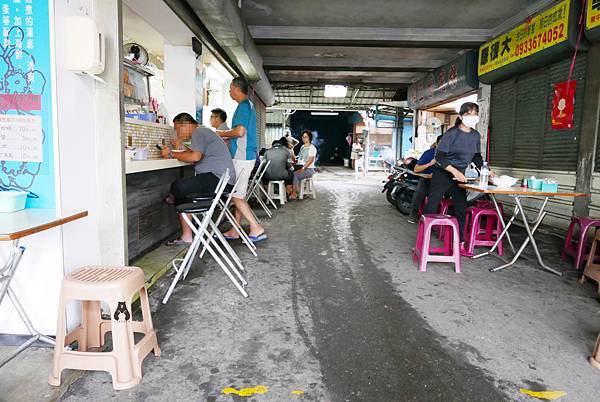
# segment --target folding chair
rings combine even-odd
[[[244,175],[240,174],[231,190],[227,195],[225,192],[219,201],[218,207],[222,210],[214,223],[217,228],[221,223],[224,217],[226,218],[233,228],[238,234],[243,243],[247,246],[254,256],[257,256],[256,247],[242,227],[238,224],[230,210],[231,200],[240,182],[240,178]],[[213,197],[206,197],[201,195],[191,194],[188,198],[193,202],[200,202],[213,199]],[[227,248],[231,250],[230,255],[233,252],[233,258],[238,259],[237,254],[236,255],[227,242]],[[206,250],[204,246],[200,254],[200,258],[202,258]],[[244,170],[242,168],[241,174]]]
[[[246,197],[246,201],[248,201],[254,196],[258,202],[260,206],[264,209],[268,217],[271,218],[272,214],[267,205],[262,199],[261,195],[261,191],[266,197],[268,201],[270,201],[276,210],[277,207],[272,199],[268,195],[267,193],[261,185],[261,181],[266,171],[271,162],[263,159],[255,173],[254,177],[250,181],[248,187],[248,191]]]
[[[163,300],[163,304],[167,303],[176,285],[182,277],[185,278],[189,270],[201,244],[206,248],[213,258],[244,297],[249,297],[244,287],[248,284],[236,267],[237,261],[232,261],[230,257],[222,247],[228,245],[226,240],[218,229],[214,224],[212,217],[218,204],[221,200],[225,187],[229,179],[229,170],[226,170],[219,182],[215,190],[215,195],[214,199],[203,202],[181,204],[176,207],[178,213],[181,213],[186,223],[194,233],[194,237],[183,259],[177,259],[173,260],[172,265],[176,272],[176,274]],[[209,233],[208,227],[212,229],[214,236]]]

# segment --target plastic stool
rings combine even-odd
[[[459,226],[456,218],[445,215],[438,215],[423,215],[420,220],[417,235],[416,244],[413,250],[413,260],[419,263],[419,268],[420,272],[426,272],[427,262],[450,262],[455,264],[455,273],[461,273],[460,260],[460,247]],[[431,239],[432,229],[437,226],[441,226],[441,232],[445,232],[444,239],[444,246],[440,248],[433,248],[430,243]],[[435,253],[442,253],[436,255]]]
[[[579,217],[575,216],[572,219],[568,228],[566,240],[562,251],[561,258],[564,260],[567,254],[574,257],[574,268],[579,270],[582,262],[588,260],[587,247],[587,234],[590,227],[600,227],[600,220],[588,217]],[[574,233],[577,226],[580,228],[579,235],[574,242]]]
[[[313,178],[312,177],[301,180],[299,184],[300,190],[298,195],[299,199],[303,199],[304,196],[310,196],[310,198],[315,199],[316,197],[316,192],[314,186]]]
[[[583,284],[588,277],[598,283],[598,292],[600,295],[600,264],[595,264],[593,259],[588,259],[584,269],[583,273],[580,279],[580,283]],[[600,231],[596,230],[590,253],[590,255],[595,254],[598,249],[598,244],[600,241]]]
[[[503,229],[500,219],[496,210],[486,208],[472,207],[467,210],[464,235],[466,242],[466,249],[469,254],[473,254],[474,248],[482,246],[487,247],[491,247],[495,244]],[[503,242],[501,241],[497,248],[499,256],[503,256]],[[482,219],[486,217],[486,222]],[[481,225],[485,222],[485,226]]]
[[[447,198],[443,198],[440,202],[438,209],[438,214],[443,215],[449,215],[449,210],[452,205],[453,207],[453,203],[452,199]],[[443,239],[443,232],[441,229],[438,233],[438,237],[439,239]]]
[[[109,371],[113,381],[113,388],[119,390],[131,388],[139,383],[142,377],[141,366],[145,357],[153,350],[156,357],[160,352],[155,331],[153,327],[143,271],[137,267],[88,266],[78,269],[70,273],[63,279],[59,303],[58,325],[52,372],[49,377],[49,384],[59,387],[61,372],[65,369],[94,370]],[[66,334],[65,311],[70,300],[81,300],[83,308],[82,322],[76,329]],[[131,310],[131,300],[136,292],[139,292],[143,321],[133,321]],[[90,351],[104,345],[106,332],[112,332],[112,352]],[[110,320],[104,320],[101,316],[101,301],[108,303],[110,310]],[[136,344],[134,340],[134,333],[143,333],[144,337]],[[77,351],[65,349],[75,341],[79,344]]]
[[[279,180],[275,181],[268,181],[268,188],[267,193],[270,198],[279,200],[280,204],[283,205],[286,203],[286,189],[284,180]],[[275,188],[276,184],[278,187],[278,191],[279,192],[275,193]]]
[[[450,207],[454,205],[452,199],[451,199],[446,198],[441,200],[439,206],[438,210],[438,214],[444,215],[448,215],[448,214]]]

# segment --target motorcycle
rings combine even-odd
[[[398,211],[404,215],[410,214],[412,207],[412,199],[417,187],[419,180],[419,176],[415,175],[414,172],[407,167],[394,167],[394,173],[388,177],[388,180],[385,184],[382,192],[385,192],[387,200],[398,209]],[[482,200],[489,199],[489,196],[477,191],[466,190],[467,202],[467,207],[474,206],[478,200]]]

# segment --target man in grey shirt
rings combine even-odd
[[[288,148],[283,145],[280,140],[274,140],[270,149],[266,150],[264,156],[265,160],[270,161],[270,163],[263,177],[266,182],[284,180],[286,185],[292,185],[293,177],[293,173],[290,169],[289,159],[290,155]]]
[[[163,158],[174,158],[180,161],[194,164],[195,176],[181,178],[172,183],[171,190],[176,205],[187,201],[188,195],[195,193],[212,195],[224,171],[228,168],[230,177],[228,183],[229,191],[235,182],[235,169],[227,146],[217,134],[205,127],[199,127],[194,118],[187,113],[180,113],[173,120],[178,139],[174,141],[174,145],[177,149],[182,142],[191,139],[191,145],[187,149],[178,152],[166,147],[161,151]],[[193,233],[180,215],[180,221],[182,229],[182,237],[172,241],[168,245],[187,244],[193,240]]]

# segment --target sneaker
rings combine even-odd
[[[417,219],[412,217],[409,217],[407,220],[408,223],[413,224],[417,223]]]

